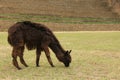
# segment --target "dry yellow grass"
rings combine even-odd
[[[120,80],[120,48],[119,50],[120,44],[120,36],[119,38],[120,32],[97,32],[88,32],[90,31],[84,32],[85,31],[81,32],[63,32],[65,33],[59,32],[55,33],[55,34],[60,41],[62,45],[65,49],[72,49],[72,54],[71,52],[72,58],[72,62],[69,68],[65,68],[64,65],[59,62],[58,61],[55,56],[53,52],[51,50],[51,56],[54,63],[56,67],[53,68],[49,66],[49,65],[46,58],[44,53],[41,54],[41,62],[40,60],[41,67],[37,68],[35,66],[35,51],[29,51],[25,50],[24,57],[26,62],[28,63],[29,67],[27,68],[20,64],[22,68],[22,70],[20,71],[15,68],[12,64],[12,60],[11,53],[12,49],[10,45],[8,45],[7,40],[7,33],[5,32],[0,32],[0,80]]]

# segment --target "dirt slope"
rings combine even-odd
[[[116,15],[112,13],[109,9],[105,4],[104,1],[106,0],[0,0],[0,13],[18,13],[29,14],[33,14],[50,15],[64,16],[75,17],[94,17],[107,18],[111,18],[116,17]]]

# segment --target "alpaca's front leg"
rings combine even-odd
[[[28,66],[25,61],[23,57],[24,47],[24,46],[20,47],[19,46],[19,50],[20,54],[19,52],[20,61],[25,67],[29,67]]]
[[[37,48],[36,53],[36,66],[39,67],[40,66],[39,63],[41,52],[40,48]]]
[[[50,52],[48,46],[44,46],[44,50],[48,61],[51,66],[54,67],[53,63],[50,56]]]

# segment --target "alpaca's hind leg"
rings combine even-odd
[[[47,45],[46,47],[45,45],[44,50],[49,63],[53,68],[54,66],[50,56],[50,52]]]
[[[20,61],[24,66],[28,67],[28,66],[25,61],[23,57],[24,47],[25,46],[23,46],[19,48],[20,52],[19,57],[20,57]]]
[[[17,61],[18,51],[16,47],[13,47],[12,55],[13,61],[12,59],[13,63],[13,64],[16,68],[20,70],[21,68],[19,66]]]
[[[38,48],[37,47],[36,54],[36,66],[39,67],[40,66],[39,63],[41,52],[42,51]]]

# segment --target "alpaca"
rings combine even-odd
[[[8,29],[8,42],[13,48],[12,52],[12,56],[13,60],[12,61],[14,66],[19,70],[22,68],[20,67],[19,66],[17,61],[17,57],[21,58],[20,59],[20,61],[24,66],[28,67],[28,66],[25,61],[23,57],[23,55],[25,47],[25,45],[27,49],[30,50],[36,49],[36,66],[38,67],[40,66],[39,63],[41,52],[42,51],[44,51],[48,60],[49,64],[53,67],[54,67],[54,65],[51,59],[50,54],[49,48],[54,52],[58,60],[64,64],[66,66],[64,67],[69,67],[69,65],[71,62],[71,55],[70,57],[71,49],[69,52],[68,50],[66,51],[63,49],[60,43],[56,37],[53,33],[49,28],[42,24],[32,22],[28,21],[24,21],[22,22],[18,22],[16,23]]]

